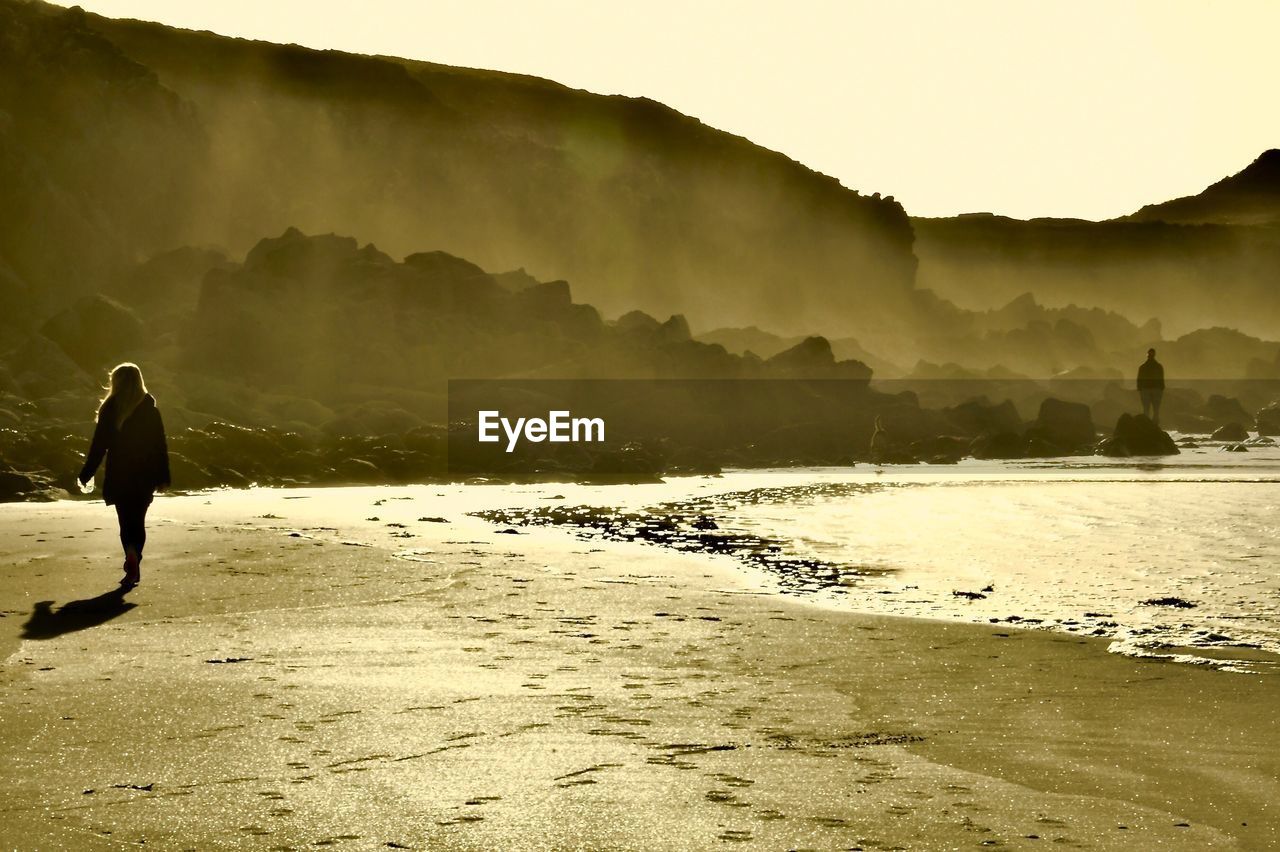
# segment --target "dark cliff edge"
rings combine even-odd
[[[580,294],[608,315],[631,309],[683,313],[699,325],[764,321],[792,333],[851,333],[901,317],[915,271],[910,222],[893,199],[864,196],[785,157],[645,99],[599,96],[528,77],[234,39],[134,21],[120,21],[23,0],[0,0],[0,148],[4,154],[3,203],[19,215],[0,235],[0,267],[9,293],[22,286],[57,292],[102,290],[104,278],[133,260],[182,245],[215,245],[240,254],[262,236],[294,225],[308,232],[358,233],[396,256],[437,244],[495,270],[524,266],[542,279],[571,279]]]
[[[1051,307],[1072,303],[1114,310],[1140,322],[1157,316],[1167,330],[1181,334],[1209,326],[1225,326],[1270,339],[1280,336],[1280,301],[1275,298],[1275,280],[1280,267],[1280,149],[1265,152],[1243,170],[1215,183],[1197,195],[1146,206],[1130,216],[1100,222],[1066,219],[1019,220],[988,214],[913,219],[919,265],[918,285],[969,309],[995,308],[1028,290]]]

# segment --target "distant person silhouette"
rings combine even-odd
[[[125,554],[123,585],[132,587],[140,581],[140,564],[146,539],[145,519],[155,491],[170,486],[170,473],[166,437],[161,417],[154,398],[147,392],[141,372],[134,363],[122,363],[111,371],[108,393],[99,406],[93,439],[84,465],[78,478],[83,488],[87,486],[105,457],[106,465],[103,481],[103,495],[106,505],[114,505],[118,517],[121,543]]]
[[[1142,405],[1144,416],[1148,416],[1155,425],[1159,426],[1159,413],[1163,394],[1165,387],[1163,366],[1156,360],[1156,353],[1154,349],[1148,349],[1147,360],[1138,368],[1137,385]]]

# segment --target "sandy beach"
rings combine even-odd
[[[557,529],[501,531],[419,488],[221,492],[156,500],[141,587],[119,596],[114,519],[99,502],[1,505],[0,732],[0,847],[20,849],[292,849],[693,849],[735,845],[768,849],[936,849],[1062,845],[1079,848],[1266,849],[1280,843],[1280,679],[1107,654],[1105,641],[1009,628],[838,612],[765,592],[728,558],[674,554],[648,545],[582,542]],[[475,502],[502,506],[504,494],[473,487]]]

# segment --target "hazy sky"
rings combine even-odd
[[[84,8],[113,17],[133,17],[236,36],[533,74],[596,92],[649,96],[715,126],[773,148],[864,192],[892,193],[915,215],[939,215],[984,210],[1022,217],[1048,215],[1105,218],[1133,211],[1145,203],[1196,192],[1280,143],[1280,110],[1274,109],[1275,85],[1280,79],[1280,3],[1275,0],[1104,0],[962,0],[861,2],[658,0],[632,3],[568,0],[424,2],[381,0],[341,3],[286,0],[78,0]]]

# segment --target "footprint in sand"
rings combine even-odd
[[[594,784],[598,783],[591,775],[609,768],[618,768],[623,764],[613,763],[601,763],[556,777],[552,780],[557,788],[566,788],[577,786]]]
[[[754,835],[749,831],[743,830],[727,829],[718,836],[719,840],[731,842],[748,842],[752,840]]]
[[[718,780],[725,786],[739,788],[745,788],[754,785],[755,780],[743,778],[729,774],[718,773],[710,776]]]
[[[476,813],[466,813],[448,820],[437,821],[437,825],[444,826],[458,825],[483,821],[485,819],[483,815]]]

